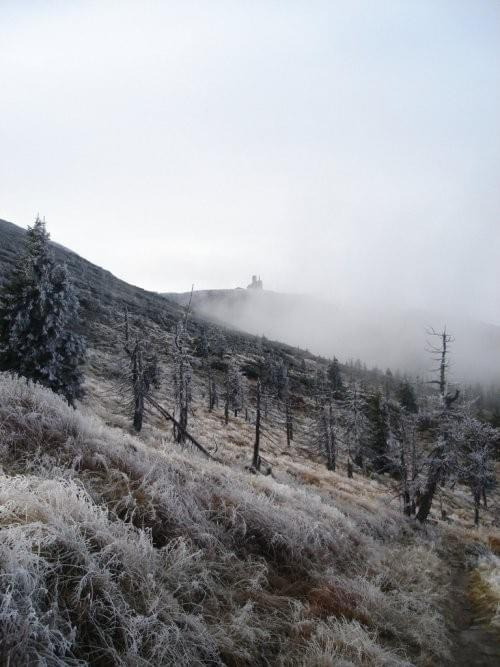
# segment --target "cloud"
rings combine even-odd
[[[1,98],[0,216],[28,225],[38,210],[46,216],[54,238],[132,282],[157,290],[242,285],[257,271],[275,290],[319,292],[341,302],[374,303],[455,310],[499,322],[497,264],[500,242],[498,177],[500,170],[499,7],[457,2],[403,4],[358,2],[273,3],[105,2],[4,2],[0,11],[0,58]]]

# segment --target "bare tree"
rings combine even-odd
[[[138,332],[132,336],[128,313],[126,310],[124,322],[123,346],[128,356],[127,387],[132,390],[134,415],[133,421],[136,431],[141,431],[146,404],[167,420],[172,423],[177,440],[184,443],[186,439],[206,456],[213,459],[212,454],[191,434],[187,430],[187,417],[180,421],[155,399],[153,389],[159,389],[159,369],[156,352],[145,352],[153,343],[149,337],[147,346],[144,342],[144,336],[140,336]],[[179,378],[184,377],[184,387],[190,387],[187,379],[186,369],[190,370],[187,359],[187,345],[182,339],[187,323],[189,312],[188,308],[181,326],[177,326],[175,341],[175,348],[178,364]]]
[[[218,405],[218,397],[217,388],[213,374],[213,369],[209,363],[208,370],[208,406],[209,412],[212,412],[214,408]]]
[[[159,372],[157,358],[154,354],[145,355],[143,348],[143,344],[137,333],[133,343],[131,337],[128,310],[125,310],[125,316],[124,339],[123,347],[129,359],[128,383],[132,392],[133,400],[133,427],[137,432],[141,431],[143,423],[145,400],[152,387],[158,387],[159,381]]]
[[[335,421],[332,401],[327,400],[323,400],[320,405],[316,408],[316,415],[310,433],[310,446],[314,449],[324,458],[327,469],[334,471],[336,470],[337,456],[337,436],[335,428]]]
[[[194,286],[193,286],[188,304],[186,308],[184,318],[177,323],[174,341],[174,346],[175,368],[173,380],[174,380],[174,394],[179,417],[178,421],[180,425],[176,430],[176,440],[180,443],[185,442],[188,420],[189,407],[192,399],[191,388],[191,382],[192,376],[188,350],[188,335],[187,331]]]
[[[404,513],[409,516],[416,512],[416,498],[418,487],[418,480],[422,465],[422,456],[417,443],[417,418],[414,412],[404,410],[396,401],[389,401],[388,406],[388,424],[389,428],[388,449],[387,455],[390,462],[392,475],[398,479],[398,493],[401,499]]]
[[[256,392],[256,409],[255,432],[255,436],[253,456],[252,466],[255,471],[259,471],[261,466],[260,445],[261,416],[261,384],[260,379],[257,381]]]
[[[448,334],[445,326],[442,332],[437,332],[432,329],[428,330],[429,335],[439,339],[440,345],[430,343],[428,349],[433,359],[438,362],[438,366],[432,370],[438,373],[438,378],[430,382],[438,386],[441,409],[433,416],[438,423],[438,434],[437,443],[430,453],[427,464],[428,470],[425,488],[420,500],[417,518],[420,522],[426,521],[431,509],[434,496],[440,482],[444,479],[451,468],[450,464],[455,454],[452,449],[449,435],[450,421],[453,417],[453,405],[459,397],[458,388],[452,395],[448,390],[449,345],[454,342],[454,338]]]
[[[365,441],[367,437],[368,429],[368,421],[365,412],[365,404],[363,392],[358,383],[354,383],[346,393],[342,414],[342,421],[344,426],[347,449],[347,463],[348,475],[352,476],[355,463],[362,468],[364,464]]]
[[[283,390],[283,394],[285,410],[285,424],[287,445],[289,448],[293,439],[293,426],[292,407],[290,385],[290,380],[287,372],[285,381],[285,385]]]
[[[437,385],[439,389],[439,394],[446,407],[451,407],[449,406],[459,398],[459,391],[457,388],[452,395],[448,391],[449,347],[455,341],[454,337],[448,334],[445,326],[442,332],[437,332],[431,328],[426,331],[428,335],[439,340],[439,346],[429,340],[427,349],[437,366],[432,369],[432,372],[438,373],[438,378],[430,381],[429,384]]]
[[[333,413],[333,407],[331,401],[322,408],[321,433],[324,445],[327,462],[327,466],[328,470],[336,471],[336,461],[337,449],[336,442],[335,425]]]

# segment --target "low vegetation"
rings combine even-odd
[[[374,500],[357,504],[355,492],[350,496],[351,512],[344,511],[346,499],[339,504],[284,473],[279,479],[252,475],[209,460],[166,441],[155,447],[104,425],[96,418],[72,409],[49,390],[3,373],[0,377],[0,425],[2,473],[0,488],[1,641],[4,658],[17,665],[42,659],[47,664],[177,664],[299,664],[322,665],[344,660],[345,664],[402,665],[411,660],[444,660],[450,644],[438,600],[443,593],[437,582],[442,562],[430,538],[409,526],[400,513],[384,510]]]

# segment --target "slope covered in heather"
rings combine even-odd
[[[437,582],[443,565],[432,538],[410,528],[397,512],[386,509],[375,496],[358,497],[359,485],[342,483],[342,490],[335,490],[335,481],[322,491],[302,484],[284,471],[276,478],[248,475],[235,467],[207,461],[164,440],[148,443],[103,425],[96,417],[71,409],[49,391],[3,374],[0,378],[0,427],[2,472],[0,490],[1,643],[4,657],[13,664],[31,664],[42,659],[47,664],[296,664],[355,664],[396,665],[442,661],[448,655],[449,641],[440,606],[444,591]],[[410,572],[404,565],[409,561],[416,565]]]

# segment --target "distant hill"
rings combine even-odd
[[[460,316],[446,317],[440,314],[413,310],[381,310],[375,304],[369,309],[340,307],[315,297],[262,290],[230,289],[197,291],[193,295],[193,307],[197,313],[252,333],[283,341],[329,357],[336,355],[343,362],[358,358],[370,365],[384,369],[389,368],[425,376],[434,366],[426,349],[428,338],[426,331],[431,326],[439,331],[445,324],[456,340],[452,348],[452,378],[459,382],[498,382],[500,378],[500,327],[468,319]],[[180,304],[186,304],[190,293],[169,293],[165,295]]]

